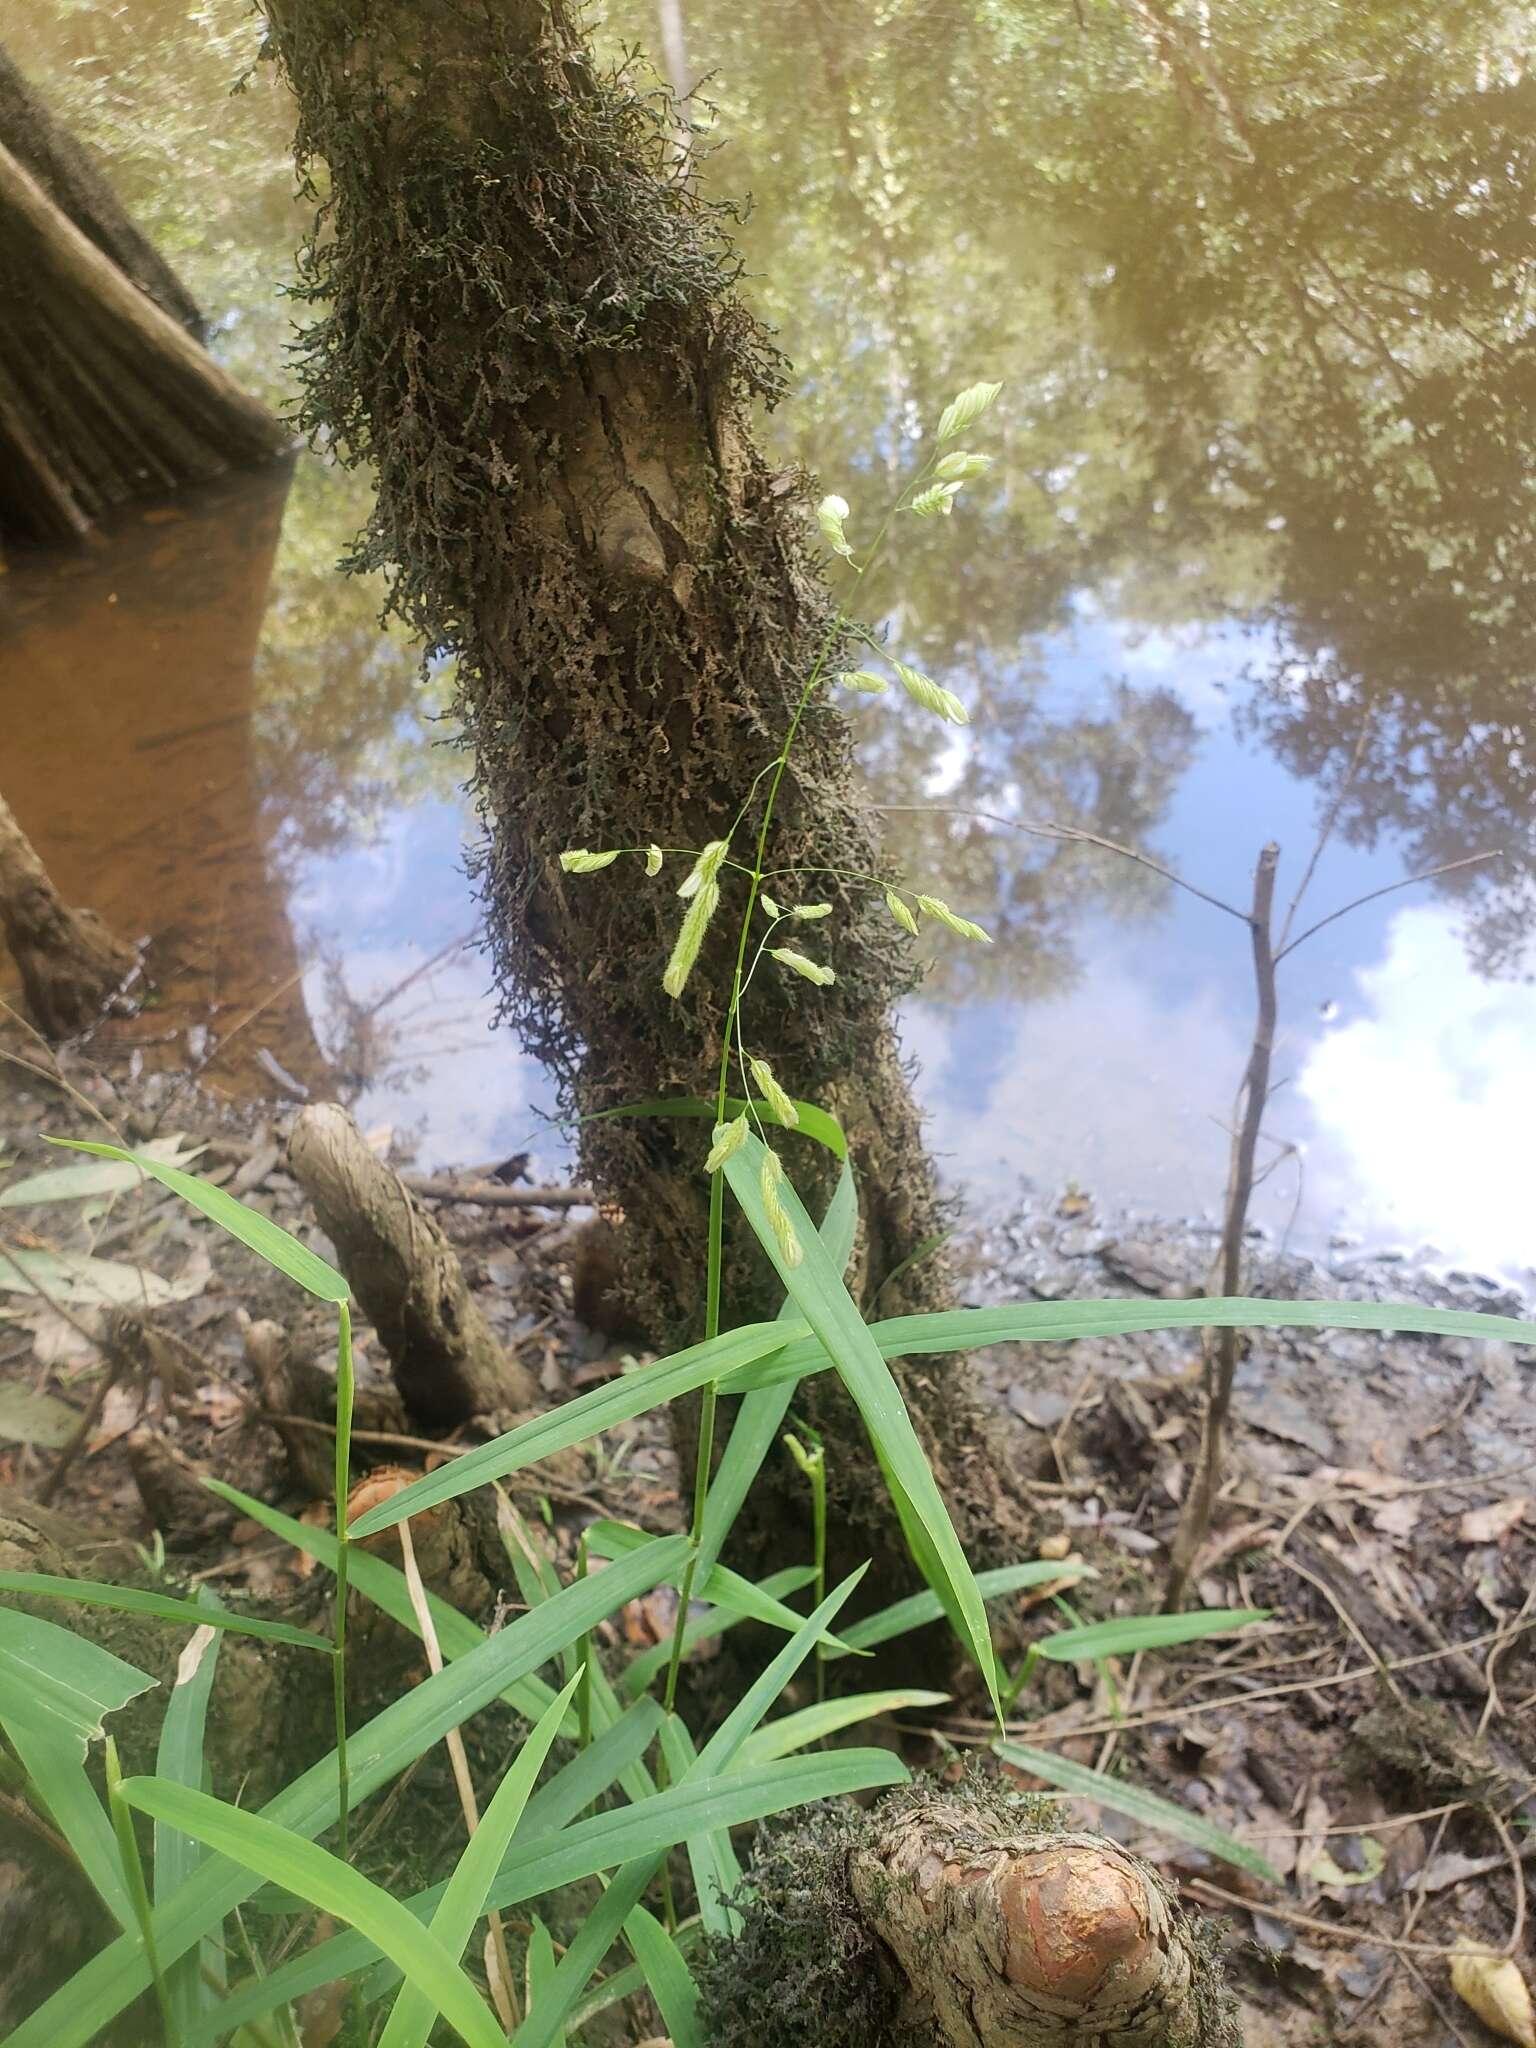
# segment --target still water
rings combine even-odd
[[[1261,843],[1280,842],[1282,912],[1309,875],[1292,936],[1354,899],[1478,854],[1500,857],[1372,898],[1285,961],[1264,1219],[1299,1246],[1394,1243],[1513,1274],[1535,1257],[1529,1161],[1536,1153],[1536,752],[1527,711],[1536,639],[1536,362],[1529,305],[1536,253],[1536,36],[1523,9],[1435,0],[1410,8],[967,0],[681,0],[682,56],[710,189],[753,201],[739,234],[748,291],[796,364],[793,397],[763,425],[774,451],[875,513],[951,389],[980,376],[1006,383],[988,441],[1001,459],[952,520],[911,528],[878,593],[892,642],[965,698],[974,724],[951,739],[879,702],[858,709],[863,766],[901,864],[998,933],[991,952],[944,950],[904,1021],[947,1172],[983,1214],[1029,1182],[1164,1212],[1214,1210],[1253,1016],[1246,932],[1239,921],[1093,839],[1129,848],[1228,904],[1245,904]],[[17,557],[0,583],[0,785],[71,896],[156,939],[160,1002],[127,1027],[145,1055],[239,1094],[272,1073],[357,1090],[360,1115],[418,1137],[423,1163],[487,1159],[527,1142],[557,1172],[549,1083],[495,1020],[462,853],[476,832],[446,714],[453,688],[377,622],[381,590],[336,573],[367,488],[307,453],[291,467],[129,513],[78,557]],[[286,155],[291,109],[254,57],[244,0],[14,0],[10,47],[73,124],[110,153],[117,184],[199,293],[230,367],[275,403],[288,397],[286,283],[304,224]],[[662,46],[651,0],[593,11],[606,48]]]

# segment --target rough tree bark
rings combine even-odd
[[[284,428],[219,367],[178,320],[166,312],[81,229],[12,150],[0,144],[0,292],[7,314],[0,326],[0,537],[45,543],[79,540],[103,511],[124,501],[273,457],[288,441]]]
[[[52,1039],[66,1038],[88,1027],[132,968],[135,957],[132,947],[114,937],[92,910],[72,910],[65,904],[7,804],[0,797],[0,925],[21,978],[24,1002],[39,1030]]]
[[[196,335],[204,326],[198,306],[173,269],[126,212],[94,154],[57,119],[28,84],[4,48],[0,46],[0,143],[7,147],[83,234],[162,310]]]
[[[696,972],[676,1002],[659,985],[680,917],[678,862],[650,883],[634,861],[593,876],[562,874],[557,855],[571,845],[698,847],[725,831],[757,772],[772,759],[833,614],[808,538],[800,478],[772,474],[751,437],[749,408],[781,395],[783,363],[733,290],[736,267],[719,218],[672,156],[666,114],[595,70],[565,0],[512,0],[491,11],[452,0],[268,0],[269,39],[299,97],[299,162],[327,166],[329,194],[305,268],[305,290],[325,310],[307,340],[307,424],[377,472],[377,506],[357,559],[391,574],[394,608],[429,648],[454,650],[489,841],[480,869],[506,1015],[582,1114],[661,1095],[701,1093],[715,1072],[734,947],[732,877]],[[866,889],[816,873],[803,894],[834,903],[824,933],[839,979],[825,990],[769,968],[754,979],[746,1033],[792,1091],[831,1110],[849,1131],[860,1178],[863,1235],[854,1278],[867,1294],[942,1226],[940,1203],[890,1017],[911,976],[898,931]],[[586,1123],[580,1141],[582,1175],[625,1211],[625,1293],[658,1340],[700,1334],[706,1233],[705,1127],[653,1119]],[[825,696],[811,706],[776,815],[773,864],[868,872],[879,860],[855,787],[847,725]],[[803,1387],[796,1406],[838,1438],[831,1520],[841,1551],[875,1557],[868,1598],[911,1585],[910,1569],[857,1423],[820,1379]],[[907,1383],[963,1528],[984,1553],[1004,1547],[996,1475],[960,1370],[931,1368]],[[776,1307],[765,1265],[738,1241],[727,1271],[726,1315],[738,1321]],[[937,1306],[946,1294],[942,1260],[911,1266],[881,1299],[886,1312]],[[781,1557],[807,1525],[802,1486],[789,1473],[766,1518]],[[814,1147],[797,1141],[787,1164],[813,1207],[831,1180]]]
[[[828,1807],[763,1832],[749,1873],[739,1937],[712,1944],[701,1968],[704,2034],[714,2048],[743,2048],[771,2037],[784,2048],[1216,2048],[1241,2048],[1236,2007],[1224,1985],[1213,1932],[1184,1913],[1154,1868],[1103,1837],[1060,1830],[1046,1802],[1026,1799],[975,1776],[943,1792],[919,1785],[896,1793],[868,1814]]]
[[[299,1112],[289,1138],[288,1161],[335,1248],[338,1261],[390,1359],[396,1385],[410,1413],[424,1422],[439,1426],[498,1411],[523,1411],[537,1404],[538,1392],[527,1369],[503,1350],[470,1293],[456,1252],[399,1178],[369,1147],[352,1116],[338,1104],[319,1104]]]

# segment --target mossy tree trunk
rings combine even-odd
[[[8,805],[0,797],[0,927],[20,975],[24,1001],[36,1027],[52,1040],[71,1036],[91,1024],[134,965],[134,949],[112,935],[92,910],[72,910],[62,899]]]
[[[181,323],[70,216],[68,198],[57,200],[19,154],[0,140],[0,383],[0,538],[37,543],[76,542],[112,506],[273,457],[288,441],[283,427],[216,364]],[[37,169],[46,173],[50,159],[43,151]]]
[[[307,423],[377,471],[377,506],[357,557],[390,573],[395,608],[429,648],[454,652],[489,842],[479,864],[506,1015],[581,1114],[713,1088],[742,898],[731,875],[699,965],[678,1001],[663,994],[660,977],[680,921],[680,860],[647,882],[636,859],[594,875],[564,875],[557,858],[569,846],[696,848],[725,832],[757,773],[772,760],[832,619],[798,477],[772,474],[751,436],[749,409],[780,396],[783,363],[732,289],[736,268],[720,217],[675,161],[666,114],[594,68],[565,0],[510,0],[493,10],[439,0],[268,0],[269,39],[300,101],[300,165],[325,164],[329,191],[304,277],[321,315],[308,336]],[[753,981],[745,1034],[790,1090],[831,1110],[849,1131],[859,1172],[863,1232],[854,1277],[867,1295],[943,1225],[934,1179],[890,1017],[911,976],[897,929],[870,891],[820,874],[773,888],[835,905],[805,942],[836,962],[836,987],[820,989],[766,964]],[[659,1341],[700,1335],[704,1294],[707,1125],[650,1118],[584,1125],[581,1171],[625,1212],[625,1288],[640,1320]],[[824,695],[810,708],[776,814],[772,866],[869,871],[879,856],[856,796],[847,725]],[[911,1580],[862,1432],[821,1380],[796,1405],[835,1434],[833,1529],[851,1554],[877,1553],[871,1599]],[[971,1533],[989,1548],[997,1486],[959,1368],[930,1369],[908,1389],[954,1492],[974,1496]],[[727,1265],[726,1318],[737,1322],[777,1306],[766,1268],[738,1238]],[[884,1312],[938,1305],[946,1294],[942,1260],[919,1260],[881,1299]],[[803,1539],[803,1485],[789,1475],[764,1534],[781,1563]],[[813,1208],[832,1185],[824,1155],[792,1139],[785,1161]]]

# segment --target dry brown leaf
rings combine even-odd
[[[1458,1954],[1451,1963],[1451,1983],[1457,1994],[1496,2034],[1525,2048],[1536,2048],[1536,2013],[1520,1970],[1512,1960],[1475,1953]],[[1457,1943],[1458,1948],[1475,1952],[1477,1945],[1464,1936]]]
[[[1421,1498],[1406,1496],[1391,1500],[1372,1511],[1371,1517],[1374,1528],[1379,1532],[1404,1539],[1412,1534],[1418,1523],[1422,1510]]]
[[[1469,1544],[1496,1542],[1508,1534],[1524,1519],[1531,1504],[1528,1496],[1517,1496],[1465,1513],[1461,1518],[1458,1529],[1459,1541]]]

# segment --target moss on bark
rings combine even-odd
[[[318,314],[304,342],[306,424],[377,473],[377,504],[353,559],[389,575],[392,607],[435,658],[453,657],[487,838],[477,862],[504,1011],[525,1045],[557,1074],[568,1111],[585,1116],[656,1095],[701,1093],[715,1073],[734,957],[733,881],[682,998],[668,1000],[659,982],[682,912],[666,876],[650,883],[630,861],[592,877],[562,873],[557,855],[570,845],[699,847],[725,830],[757,772],[773,758],[833,615],[809,535],[801,477],[773,474],[753,441],[750,414],[781,397],[785,365],[739,297],[725,210],[705,201],[673,153],[665,106],[595,68],[564,0],[512,0],[496,9],[433,0],[267,0],[270,42],[299,97],[299,164],[327,186],[302,285]],[[754,979],[747,1031],[788,1088],[840,1116],[860,1170],[862,1232],[854,1283],[869,1291],[942,1226],[941,1208],[890,1016],[911,975],[897,930],[869,891],[818,875],[806,893],[832,902],[836,987],[821,989],[771,969]],[[617,1119],[582,1126],[581,1171],[625,1211],[623,1294],[656,1340],[696,1337],[703,1321],[707,1129],[693,1122]],[[776,813],[773,864],[869,871],[879,855],[856,791],[847,724],[824,695],[811,706]],[[829,1378],[804,1390],[809,1417],[841,1440],[842,1478],[872,1524],[881,1490],[859,1426]],[[916,1394],[937,1448],[966,1435],[972,1411],[959,1370],[929,1366]],[[766,1265],[737,1231],[727,1257],[726,1319],[772,1313],[777,1299]],[[940,1305],[947,1290],[942,1258],[913,1265],[882,1300],[887,1312]],[[832,1185],[827,1156],[790,1140],[788,1166],[813,1208]],[[779,1549],[806,1520],[802,1487],[787,1476],[770,1501]],[[992,1525],[997,1486],[990,1482],[970,1535]],[[890,1597],[893,1578],[877,1570],[867,1596]],[[910,1585],[894,1538],[884,1560]]]

